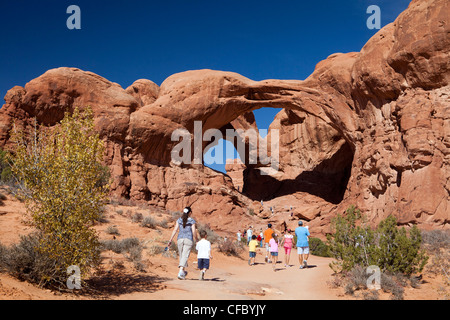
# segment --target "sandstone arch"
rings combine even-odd
[[[448,0],[413,0],[408,8],[393,22],[374,35],[358,53],[337,53],[318,63],[312,75],[303,81],[285,80],[253,81],[235,73],[209,70],[188,71],[171,76],[159,87],[148,80],[139,80],[126,89],[97,75],[74,68],[61,68],[50,70],[22,87],[14,87],[5,95],[5,104],[0,111],[0,145],[8,148],[10,126],[14,119],[18,126],[28,127],[35,116],[42,124],[50,125],[61,119],[63,110],[90,105],[94,111],[96,125],[107,146],[104,162],[111,167],[114,179],[113,190],[115,194],[175,210],[188,204],[199,212],[214,216],[214,223],[227,230],[228,216],[246,219],[246,211],[251,207],[259,216],[266,217],[263,208],[251,197],[236,191],[230,177],[201,166],[175,166],[170,160],[171,132],[178,128],[193,129],[194,120],[202,120],[204,130],[211,128],[224,129],[228,126],[251,125],[250,121],[241,122],[250,111],[260,108],[273,107],[286,110],[274,124],[286,130],[285,136],[289,138],[291,123],[303,118],[320,122],[316,128],[323,126],[336,137],[336,148],[309,170],[313,173],[329,172],[341,167],[331,160],[335,154],[344,153],[343,167],[351,172],[345,185],[345,193],[337,200],[324,199],[327,206],[318,206],[315,196],[293,199],[301,209],[295,215],[311,220],[311,225],[317,228],[326,227],[333,215],[344,210],[350,204],[356,204],[367,213],[373,222],[394,213],[402,224],[420,223],[423,227],[447,227],[450,220],[450,111],[450,29]],[[281,180],[297,180],[295,165],[303,160],[297,157],[288,161],[283,173],[291,172]]]

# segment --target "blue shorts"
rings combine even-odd
[[[272,256],[278,256],[278,252],[270,252]]]
[[[209,269],[210,261],[209,259],[199,258],[198,261],[198,269]]]
[[[249,251],[249,257],[252,258],[256,257],[256,252],[253,252]]]

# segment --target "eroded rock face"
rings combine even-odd
[[[397,216],[401,224],[417,223],[424,227],[448,227],[450,195],[450,39],[449,6],[446,0],[414,0],[406,11],[372,37],[359,53],[333,54],[317,65],[313,74],[304,81],[267,80],[256,82],[235,73],[209,70],[188,71],[171,76],[159,87],[149,80],[138,80],[125,90],[118,85],[92,73],[73,68],[52,69],[23,87],[14,87],[5,95],[5,104],[0,111],[0,146],[10,148],[9,134],[13,121],[22,129],[31,126],[35,117],[42,124],[53,125],[62,119],[65,110],[89,106],[93,109],[96,127],[106,144],[105,163],[110,167],[114,181],[112,191],[114,195],[146,202],[176,211],[187,205],[210,220],[212,226],[224,230],[236,230],[236,219],[244,224],[253,219],[249,213],[281,223],[286,217],[285,206],[293,207],[292,215],[309,221],[310,226],[319,232],[327,232],[330,220],[336,213],[341,213],[351,204],[358,205],[374,223],[390,214]],[[180,142],[171,140],[174,129],[186,129],[193,134],[194,121],[201,121],[203,133],[210,129],[247,129],[256,128],[252,110],[265,107],[283,108],[270,127],[279,130],[279,170],[271,175],[260,175],[266,165],[245,163],[227,168],[237,177],[224,175],[199,164],[176,165],[171,159],[171,150]],[[242,177],[241,186],[237,192],[236,183],[238,176]],[[268,211],[267,204],[276,208],[273,214]],[[201,149],[205,148],[210,142],[201,141]],[[247,147],[253,142],[242,137]],[[267,141],[272,139],[270,132]]]

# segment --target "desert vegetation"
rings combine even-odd
[[[35,229],[34,233],[22,238],[20,243],[9,248],[2,247],[2,268],[15,275],[23,276],[29,280],[45,286],[65,286],[68,266],[77,265],[83,276],[99,263],[99,245],[98,238],[92,226],[99,217],[107,198],[109,191],[108,170],[101,165],[103,153],[103,143],[94,129],[92,113],[88,108],[84,113],[76,109],[72,114],[66,113],[60,124],[51,129],[35,125],[33,132],[26,133],[15,127],[11,133],[14,151],[6,156],[11,167],[11,173],[18,189],[17,196],[24,202],[27,209],[26,222]],[[2,166],[2,173],[9,171]]]
[[[346,294],[354,295],[357,290],[365,290],[370,288],[368,281],[373,269],[367,270],[374,267],[380,269],[380,286],[383,291],[391,293],[392,299],[403,299],[404,287],[408,285],[414,287],[418,286],[421,278],[420,274],[429,260],[425,247],[421,231],[414,225],[407,231],[405,227],[399,228],[395,217],[390,216],[380,222],[376,228],[371,228],[362,213],[354,206],[347,208],[346,215],[339,215],[333,219],[332,228],[332,233],[327,236],[329,253],[335,260],[329,264],[336,276],[332,283],[336,287],[344,286]],[[363,291],[363,299],[378,299],[378,291]]]

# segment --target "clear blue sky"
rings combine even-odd
[[[76,67],[96,73],[127,88],[137,79],[146,78],[160,84],[170,75],[183,71],[204,68],[236,72],[254,80],[273,79],[304,79],[312,73],[316,64],[332,53],[358,51],[377,30],[369,30],[365,25],[370,14],[365,13],[369,5],[378,5],[381,10],[381,26],[391,23],[408,5],[410,0],[320,0],[316,1],[296,0],[259,1],[249,0],[215,0],[123,1],[50,0],[28,1],[0,1],[0,93],[2,97],[15,85],[23,86],[49,69],[64,66]],[[70,30],[66,27],[67,7],[73,4],[81,8],[81,30]],[[259,128],[267,128],[278,110],[263,109],[255,112]],[[222,165],[215,169],[224,170]]]

